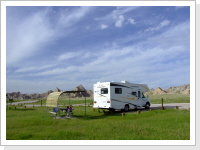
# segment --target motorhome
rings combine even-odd
[[[131,109],[135,109],[139,108],[144,107],[147,109],[151,108],[150,107],[150,100],[144,96],[144,92],[147,92],[149,89],[147,85],[148,84],[139,84],[131,83],[127,81],[122,81],[120,82],[97,82],[96,85],[95,83],[93,88],[94,92],[94,97],[93,108],[106,109],[112,110],[116,110],[120,109],[125,111],[129,111]]]

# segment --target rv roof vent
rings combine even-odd
[[[127,81],[121,81],[121,83],[130,83]]]

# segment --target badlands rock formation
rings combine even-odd
[[[145,93],[145,95],[153,94],[154,95],[170,93],[175,94],[190,94],[190,84],[186,84],[188,85],[178,86],[170,87],[166,89],[163,90],[163,89],[159,87],[155,89],[150,89],[150,91]],[[38,93],[32,94],[22,94],[18,91],[19,92],[6,93],[7,99],[17,99],[21,100],[28,99],[37,99],[46,98],[49,94],[53,92],[52,90],[49,90],[45,93],[37,94]],[[87,91],[85,92],[72,93],[71,92],[70,97],[74,98],[77,97],[93,97],[93,91],[91,90],[87,90],[82,86],[84,85],[80,85],[76,87],[75,87],[73,91]],[[53,91],[55,92],[59,92],[61,91],[58,87]],[[69,95],[65,93],[60,96],[63,97],[69,96]]]

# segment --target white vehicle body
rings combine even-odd
[[[150,106],[150,100],[143,95],[143,92],[145,92],[149,90],[148,86],[145,84],[136,84],[125,81],[120,81],[122,82],[97,82],[96,85],[95,83],[93,88],[94,92],[94,101],[93,108],[106,109],[114,110],[119,109],[124,109],[125,111],[129,111],[129,109],[139,108],[140,107],[144,107],[148,109]]]

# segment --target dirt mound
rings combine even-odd
[[[145,95],[153,95],[151,94],[156,95],[169,93],[172,94],[190,94],[190,84],[185,84],[187,85],[177,86],[170,87],[164,90],[163,89],[159,87],[155,89],[150,89],[147,93],[146,91]]]
[[[80,83],[80,85],[76,87],[73,91],[86,91],[86,90]]]
[[[169,93],[178,93],[181,94],[179,93],[186,94],[190,94],[190,85],[188,84],[180,86],[175,86],[167,88],[166,91]]]
[[[61,91],[58,87],[53,91],[56,92],[61,92]]]
[[[166,91],[159,87],[157,88],[153,91],[154,96],[155,95],[166,94],[167,92]]]
[[[76,87],[73,91],[85,91],[87,92],[83,92],[75,93],[71,94],[71,97],[90,97],[91,96],[85,88],[80,84],[80,85]]]

